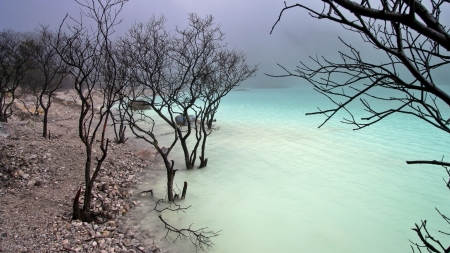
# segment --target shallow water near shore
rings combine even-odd
[[[411,116],[395,115],[363,130],[353,131],[351,126],[340,123],[341,115],[334,118],[321,128],[317,128],[324,118],[320,116],[304,116],[308,112],[316,111],[318,106],[326,110],[330,105],[327,98],[316,93],[308,87],[280,89],[251,89],[247,91],[232,91],[223,101],[219,109],[217,126],[221,128],[208,137],[207,156],[209,160],[207,168],[185,171],[179,144],[171,156],[179,170],[174,180],[181,189],[184,180],[189,184],[187,198],[181,202],[183,206],[193,205],[185,213],[169,214],[163,216],[176,227],[185,227],[193,224],[194,228],[208,227],[212,231],[221,231],[219,236],[212,239],[215,245],[209,252],[268,252],[411,252],[409,240],[417,242],[419,237],[410,228],[424,219],[428,220],[429,229],[436,235],[438,230],[448,230],[434,207],[438,208],[445,214],[450,214],[447,189],[443,180],[446,172],[440,166],[422,165],[406,165],[405,160],[440,160],[448,151],[449,135]],[[156,234],[155,242],[171,252],[196,252],[188,241],[178,241],[174,247],[168,240],[158,241],[164,234]],[[156,198],[164,198],[166,177],[163,175],[139,187],[143,189],[154,189]],[[162,229],[152,215],[139,221],[139,226]],[[161,134],[161,144],[172,136]],[[169,130],[164,128],[159,133]]]

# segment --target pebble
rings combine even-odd
[[[126,222],[118,221],[114,219],[110,220],[105,223],[89,223],[77,221],[68,221],[69,215],[65,214],[55,218],[34,237],[44,243],[35,252],[60,252],[64,251],[81,252],[100,252],[104,253],[117,252],[150,252],[144,241],[145,237],[133,227],[133,232],[126,226]],[[102,213],[118,218],[131,212],[132,208],[138,205],[140,201],[133,201],[128,198],[134,193],[130,188],[134,186],[137,181],[137,176],[143,169],[149,167],[148,163],[136,158],[136,160],[123,162],[116,159],[111,163],[105,163],[105,169],[101,170],[93,191],[93,212]],[[39,186],[43,188],[59,186],[65,186],[65,181],[55,173],[53,168],[49,168],[46,164],[51,157],[54,162],[58,159],[58,152],[40,151],[37,147],[44,145],[39,141],[34,141],[28,146],[33,146],[33,153],[14,147],[15,151],[8,166],[14,168],[10,174],[1,171],[0,178],[12,177],[22,186],[30,192],[30,187]],[[114,148],[111,157],[116,152],[121,154],[128,153],[128,157],[134,157],[130,151],[122,151],[133,147],[112,144]],[[0,231],[0,241],[7,240],[17,235]],[[71,203],[57,203],[62,209],[67,210],[71,209]],[[0,188],[0,196],[12,193],[16,190],[12,188],[4,191]],[[45,196],[34,196],[32,198],[45,200]],[[58,145],[58,139],[53,139],[51,145]],[[80,199],[82,203],[84,187]],[[66,199],[74,199],[72,195]]]

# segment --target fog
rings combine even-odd
[[[281,20],[277,25],[272,34],[270,32],[284,6],[283,1],[256,0],[240,1],[236,0],[218,1],[196,0],[132,0],[126,4],[120,16],[123,20],[121,24],[117,26],[117,35],[122,35],[136,22],[146,22],[152,14],[158,15],[162,14],[168,19],[167,28],[172,32],[176,26],[183,27],[187,26],[187,13],[197,13],[200,17],[211,14],[221,26],[226,35],[226,41],[230,48],[240,49],[247,53],[249,63],[260,64],[260,69],[256,77],[246,80],[241,86],[246,87],[293,86],[303,82],[297,78],[274,78],[268,77],[263,73],[276,74],[284,74],[283,70],[276,65],[280,64],[292,70],[302,61],[311,64],[310,56],[316,57],[325,56],[330,59],[337,59],[339,50],[348,51],[338,39],[340,37],[362,52],[362,58],[372,62],[379,62],[386,61],[384,54],[374,49],[369,43],[364,43],[359,35],[345,30],[339,25],[326,20],[318,20],[311,18],[307,11],[299,8],[295,8],[285,12]],[[67,13],[77,19],[80,11],[78,4],[74,1],[44,0],[37,1],[19,0],[12,1],[0,0],[0,29],[10,29],[20,32],[27,32],[32,31],[40,24],[48,25],[56,30]],[[445,80],[446,70],[442,70],[436,74],[438,79]],[[309,6],[321,7],[321,1],[310,1]],[[450,24],[450,17],[442,16],[443,24]]]
[[[120,16],[123,20],[117,28],[117,35],[123,35],[134,22],[146,22],[152,14],[158,15],[162,14],[168,19],[167,28],[173,32],[175,26],[183,27],[187,26],[187,13],[196,13],[202,17],[210,13],[221,26],[226,35],[226,41],[229,47],[243,50],[247,54],[249,63],[260,64],[260,69],[256,77],[246,80],[241,86],[246,87],[291,86],[299,84],[301,80],[294,78],[274,78],[268,77],[263,73],[276,74],[283,74],[277,63],[292,69],[301,61],[309,62],[308,56],[319,56],[336,57],[338,50],[345,49],[338,39],[338,35],[353,42],[363,49],[371,49],[369,45],[364,45],[358,35],[346,31],[340,26],[331,22],[315,20],[309,16],[307,12],[298,8],[285,13],[271,35],[270,30],[278,18],[280,12],[284,5],[283,1],[256,0],[244,1],[233,0],[221,1],[193,0],[189,1],[181,0],[133,0],[126,4]],[[0,4],[0,29],[11,29],[18,32],[31,32],[40,24],[47,25],[54,29],[58,27],[67,13],[75,18],[79,17],[80,8],[75,1],[44,0],[36,1],[18,0],[12,1],[2,0]]]

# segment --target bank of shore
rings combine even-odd
[[[84,184],[84,171],[85,151],[77,133],[79,106],[70,90],[58,94],[50,110],[49,128],[51,135],[50,140],[41,137],[42,125],[41,118],[34,116],[27,116],[26,112],[16,111],[7,124],[0,125],[0,252],[161,252],[154,234],[150,231],[143,231],[127,222],[127,216],[136,206],[140,205],[139,198],[132,198],[139,193],[135,189],[141,174],[160,174],[157,158],[151,151],[136,150],[136,146],[130,141],[120,145],[112,142],[105,161],[94,188],[94,210],[108,215],[112,218],[103,224],[87,223],[71,220],[72,202],[78,188]],[[93,155],[100,154],[100,150],[96,149]],[[21,106],[17,103],[16,110]]]

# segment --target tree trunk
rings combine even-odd
[[[81,212],[79,204],[79,199],[81,191],[81,187],[80,187],[76,194],[76,195],[73,202],[73,212],[72,219],[74,220],[81,219]]]
[[[6,103],[5,98],[6,100],[6,95],[4,91],[0,91],[0,122],[7,122],[6,111],[5,106],[6,108]]]
[[[50,108],[43,108],[44,112],[43,123],[43,137],[46,138],[47,138],[48,128],[48,109]]]
[[[201,156],[199,156],[200,161],[200,165],[199,168],[203,168],[207,166],[208,159],[206,158],[205,158],[206,140],[208,136],[207,132],[204,125],[204,122],[202,122],[201,125],[201,130],[203,133],[203,139],[201,149]],[[211,123],[212,125],[212,119],[214,118],[212,118],[208,121],[208,125],[210,121]],[[210,129],[209,125],[208,128],[209,129]]]
[[[118,140],[117,143],[120,144],[125,143],[127,139],[125,137],[125,133],[126,127],[123,123],[123,121],[121,121],[119,128],[118,136]]]
[[[175,175],[175,171],[173,170],[172,170],[167,174],[168,178],[167,185],[167,189],[168,201],[172,201],[174,200],[173,191],[173,183]]]
[[[91,180],[91,167],[92,163],[91,159],[92,155],[92,148],[89,144],[85,144],[86,146],[86,151],[85,174],[85,179],[86,185],[84,194],[84,198],[83,205],[82,209],[79,208],[79,192],[74,200],[73,213],[73,219],[79,219],[85,222],[92,222],[94,219],[93,215],[90,209],[90,204],[91,206],[93,180]]]
[[[166,167],[167,175],[167,191],[168,201],[172,201],[174,200],[173,189],[173,185],[175,174],[177,170],[175,170],[173,169],[174,163],[172,159],[172,163],[169,162],[166,154],[162,154],[160,153],[164,161]]]
[[[185,199],[186,194],[187,190],[187,183],[185,180],[183,189],[182,193],[182,195],[181,199]]]
[[[91,199],[91,189],[90,185],[91,177],[92,154],[92,146],[88,144],[86,146],[86,154],[85,173],[85,179],[86,187],[85,191],[84,196],[83,210],[88,210],[90,209]]]
[[[212,111],[209,116],[211,117],[207,120],[207,129],[210,130],[212,129],[212,127],[214,120],[215,113],[214,110],[210,110]]]
[[[203,168],[207,166],[208,158],[205,159],[201,156],[199,156],[199,158],[201,162],[199,168]]]
[[[7,122],[8,118],[6,113],[3,113],[3,111],[0,111],[0,122]]]
[[[213,121],[213,117],[212,117],[208,120],[207,125],[208,130],[210,130],[212,127]]]
[[[195,162],[195,160],[192,162],[191,163],[189,151],[187,147],[186,140],[182,138],[180,138],[180,142],[183,150],[185,161],[186,169],[188,170],[193,169],[194,165],[193,162]]]

